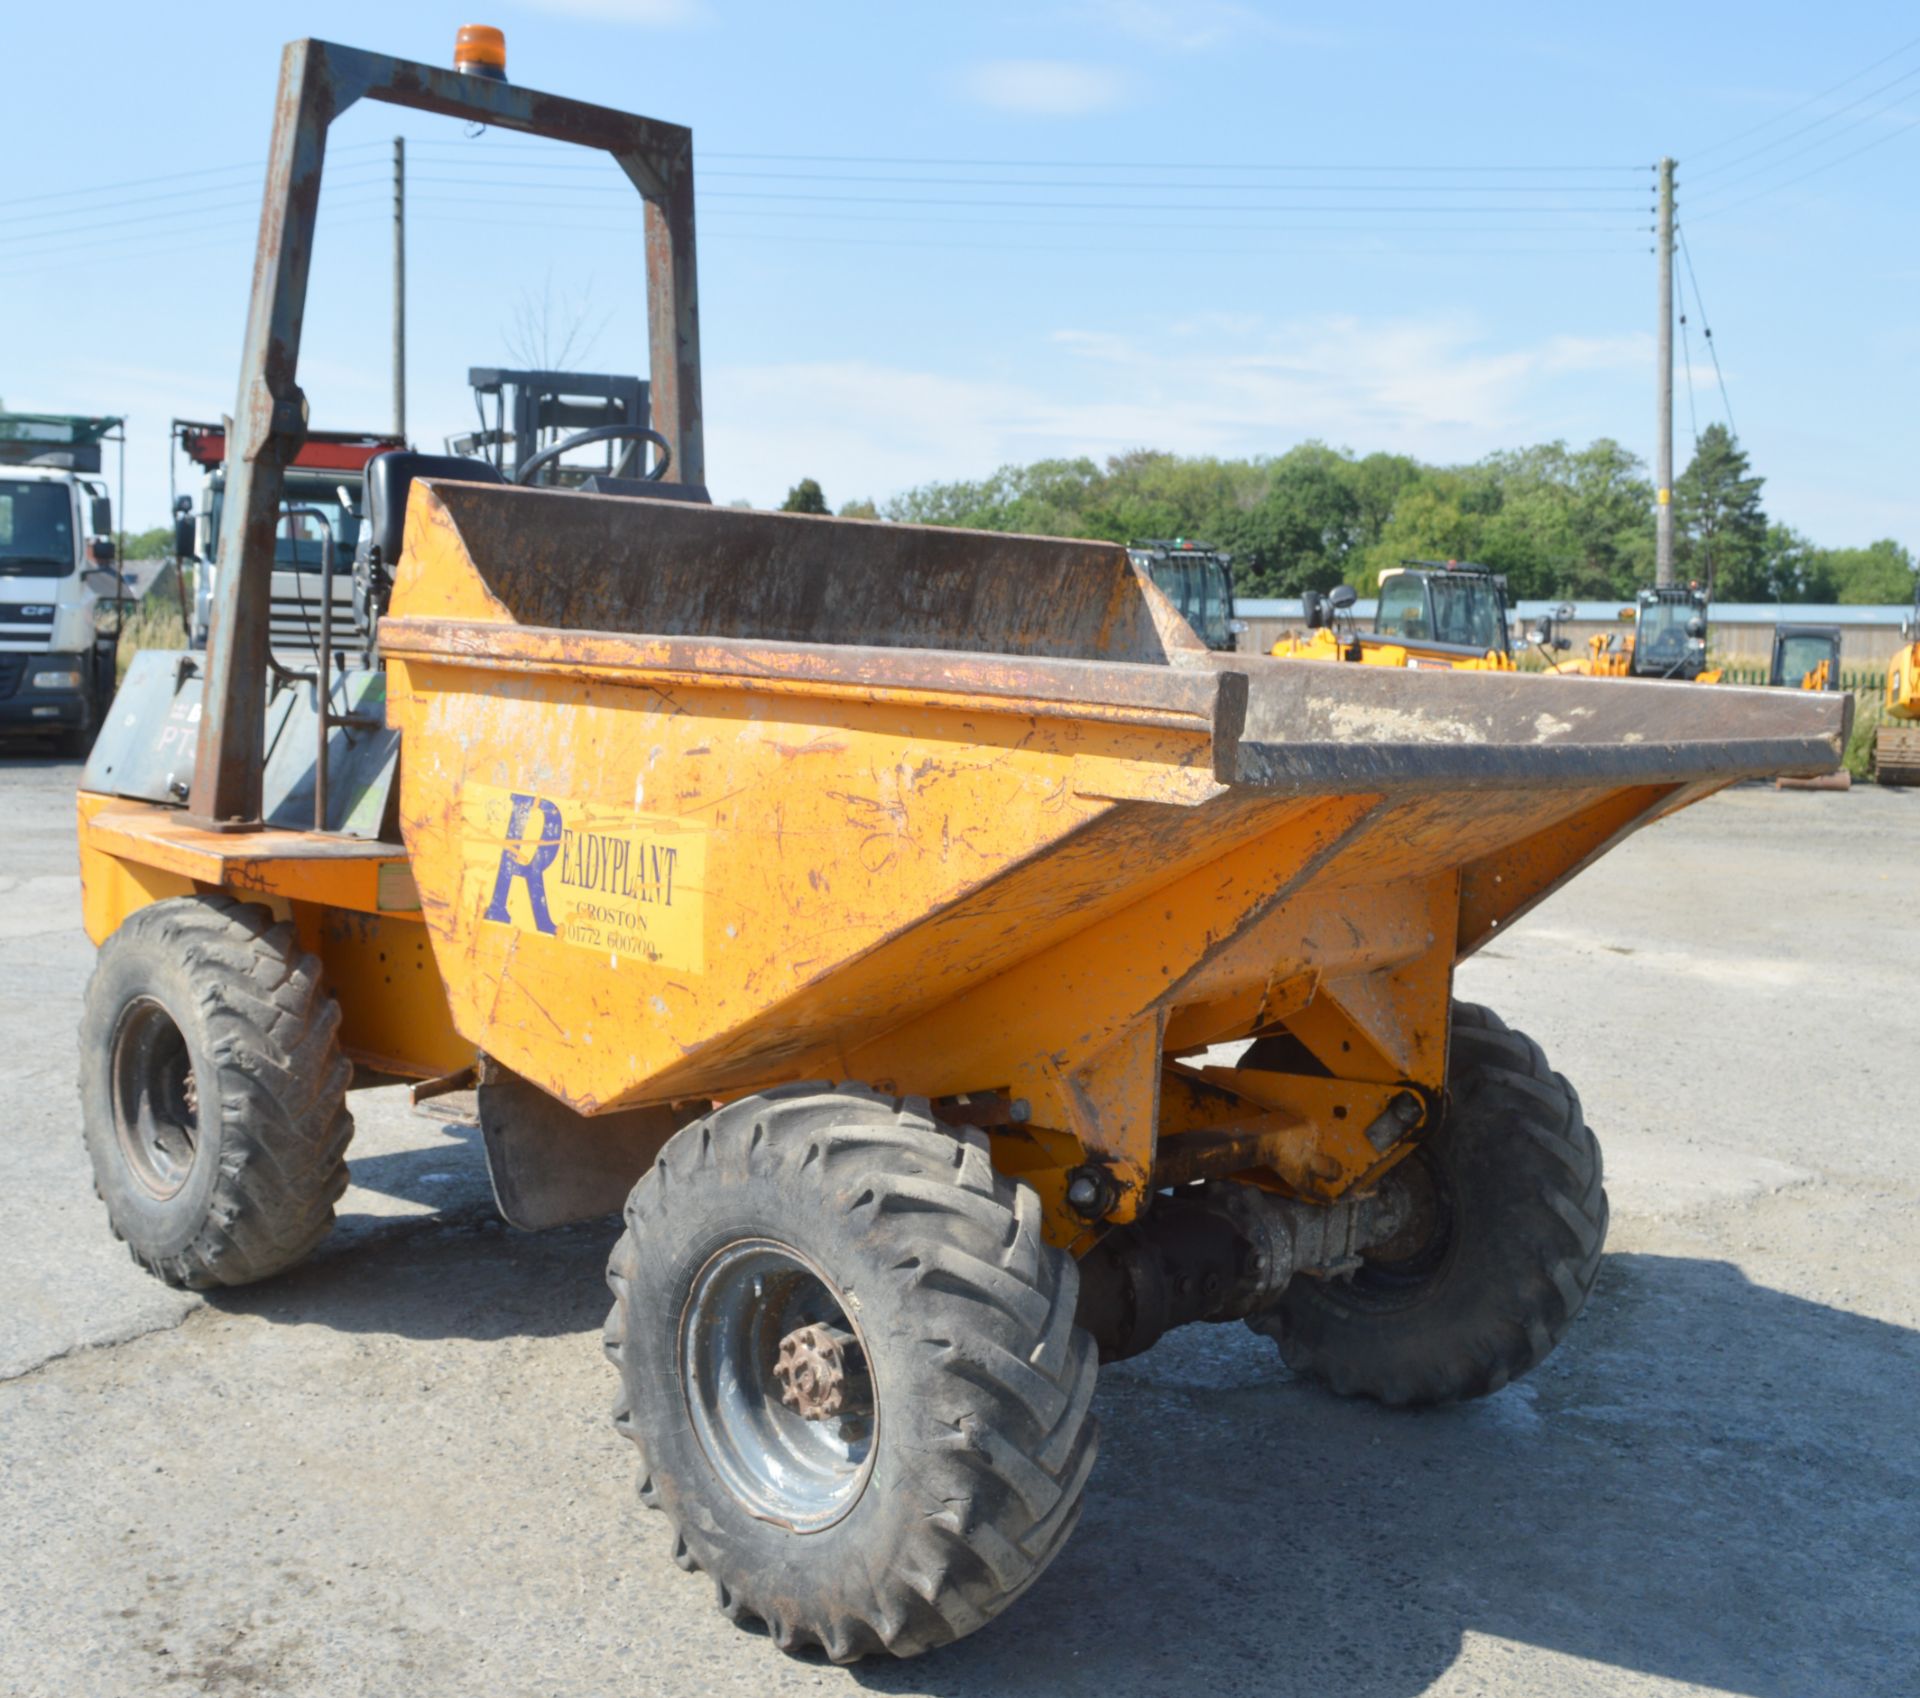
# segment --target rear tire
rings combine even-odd
[[[1294,1278],[1276,1305],[1247,1323],[1275,1340],[1289,1368],[1343,1395],[1358,1395],[1401,1406],[1439,1405],[1490,1394],[1535,1366],[1556,1346],[1584,1305],[1598,1272],[1609,1217],[1600,1152],[1571,1085],[1549,1067],[1538,1045],[1477,1004],[1454,1005],[1447,1108],[1441,1124],[1387,1178],[1415,1188],[1414,1220],[1392,1241],[1373,1250],[1350,1279]]]
[[[328,1231],[348,1177],[343,1155],[354,1124],[344,1102],[352,1067],[338,1046],[339,1007],[322,987],[319,960],[298,948],[291,926],[224,896],[194,896],[155,903],[132,914],[102,946],[86,994],[80,1032],[83,1127],[98,1194],[135,1261],[170,1285],[198,1289],[258,1281],[300,1262]]]
[[[1095,1454],[1095,1343],[1073,1324],[1079,1279],[1072,1258],[1044,1244],[1037,1195],[994,1172],[984,1144],[938,1128],[921,1098],[898,1102],[853,1086],[801,1085],[738,1101],[678,1132],[633,1191],[607,1277],[615,1298],[605,1342],[622,1381],[614,1421],[642,1452],[641,1499],[672,1522],[676,1561],[713,1575],[721,1609],[736,1621],[759,1620],[782,1651],[817,1645],[837,1663],[884,1650],[905,1657],[955,1640],[983,1625],[1029,1586],[1070,1536]],[[808,1418],[786,1403],[775,1371],[815,1323],[841,1338],[862,1370],[833,1380],[835,1414]]]

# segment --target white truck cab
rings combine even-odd
[[[270,642],[275,653],[310,653],[318,649],[324,537],[332,536],[337,570],[332,585],[332,625],[343,650],[365,642],[370,633],[354,601],[353,568],[366,463],[378,453],[406,446],[402,437],[370,432],[338,432],[310,430],[284,476],[283,517],[277,531],[270,594]],[[172,425],[172,442],[202,473],[197,497],[181,494],[175,504],[176,557],[194,563],[195,592],[189,646],[206,649],[216,594],[220,532],[224,515],[226,479],[226,425],[175,419]]]
[[[114,693],[119,626],[126,592],[115,558],[111,501],[100,477],[98,438],[120,421],[0,414],[0,733],[53,733],[69,753],[84,753]]]

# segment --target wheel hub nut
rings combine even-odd
[[[1067,1205],[1085,1220],[1098,1221],[1111,1212],[1118,1198],[1118,1187],[1112,1176],[1102,1168],[1089,1164],[1075,1168],[1070,1174],[1066,1194]]]
[[[810,1421],[825,1421],[864,1413],[870,1401],[870,1380],[859,1342],[850,1330],[827,1323],[818,1323],[793,1330],[780,1341],[774,1372],[783,1405]]]

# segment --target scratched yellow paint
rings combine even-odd
[[[998,1090],[1024,1101],[1034,1131],[1107,1163],[1123,1192],[1112,1218],[1129,1219],[1150,1187],[1158,1141],[1182,1131],[1162,1102],[1163,1058],[1285,1022],[1325,1071],[1308,1079],[1273,1074],[1237,1095],[1247,1115],[1291,1112],[1308,1131],[1295,1178],[1327,1196],[1363,1179],[1376,1159],[1365,1122],[1401,1089],[1443,1090],[1448,1008],[1468,868],[1475,930],[1537,892],[1528,846],[1553,863],[1561,831],[1611,799],[1606,788],[1311,795],[1232,785],[1214,773],[1215,724],[1167,694],[1147,712],[1085,688],[1077,699],[1028,699],[1005,677],[971,690],[924,666],[905,685],[882,663],[620,633],[517,625],[438,497],[416,488],[391,617],[382,624],[392,722],[403,732],[400,820],[454,1026],[462,1039],[581,1110],[745,1092],[793,1079],[846,1078],[929,1098]],[[1597,844],[1650,795],[1567,840]],[[1048,1229],[1063,1242],[1078,1229],[1053,1201]]]
[[[1367,1129],[1411,1091],[1427,1111],[1443,1095],[1453,966],[1578,865],[1642,822],[1712,787],[1594,782],[1574,763],[1553,783],[1425,785],[1357,761],[1337,785],[1235,776],[1250,695],[1299,669],[1260,656],[1220,660],[1176,643],[1160,663],[1087,658],[1111,633],[1039,663],[982,648],[907,650],[845,642],[808,624],[837,580],[829,557],[765,577],[770,599],[703,629],[680,555],[622,551],[649,504],[577,496],[576,528],[629,590],[652,590],[667,633],[606,629],[607,586],[527,511],[466,495],[493,565],[469,555],[456,487],[415,484],[390,615],[380,626],[390,722],[401,734],[398,845],[345,852],[272,830],[241,840],[189,829],[170,810],[82,798],[88,930],[101,938],[133,907],[190,889],[230,889],[268,899],[324,958],[356,1057],[399,1072],[448,1074],[481,1053],[582,1111],[738,1095],[796,1079],[853,1079],[904,1096],[1008,1100],[995,1157],[1039,1188],[1052,1241],[1077,1244],[1087,1228],[1064,1204],[1067,1168],[1094,1159],[1119,1186],[1114,1221],[1138,1213],[1171,1138],[1218,1161],[1266,1150],[1256,1182],[1327,1198],[1369,1181],[1385,1160]],[[1294,1072],[1171,1068],[1169,1059],[1250,1034],[1285,1035]],[[1130,567],[1119,550],[1082,600],[1129,628]],[[1297,728],[1272,714],[1259,737],[1280,748]],[[1045,621],[1046,606],[1020,603],[1008,620]],[[866,606],[884,628],[890,578]],[[712,569],[757,570],[745,553]]]
[[[1124,805],[1075,788],[1076,761],[1113,755],[1114,729],[847,703],[823,714],[817,704],[695,689],[658,690],[546,678],[533,690],[474,666],[393,659],[390,705],[407,741],[400,791],[402,827],[461,1033],[489,1053],[583,1109],[692,1090],[722,1046],[751,1027],[758,1051],[778,1043],[766,1012],[915,925],[938,926],[941,915],[1013,868]],[[544,871],[554,930],[535,924],[524,867],[537,829],[534,807],[510,834],[516,796],[551,802],[561,829],[677,850],[673,904],[625,902],[620,913],[667,926],[659,953],[593,946],[591,900],[561,883],[558,857]],[[959,960],[918,987],[895,987],[907,1002],[970,970]],[[895,1024],[905,1010],[898,999],[867,1012],[871,1025]],[[1036,923],[1009,912],[1002,927]]]
[[[504,926],[567,947],[696,975],[704,972],[705,868],[708,821],[696,815],[676,817],[547,794],[537,788],[516,791],[475,783],[461,792],[463,866],[460,911],[480,914],[482,924]]]

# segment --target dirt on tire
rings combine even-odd
[[[322,983],[320,963],[265,908],[212,894],[163,900],[133,912],[102,945],[86,993],[80,1029],[80,1088],[86,1141],[98,1193],[135,1261],[172,1286],[196,1289],[250,1283],[283,1271],[304,1259],[329,1231],[348,1177],[344,1154],[354,1126],[344,1099],[353,1071],[338,1042],[340,1010]],[[116,1047],[134,1009],[163,1009],[183,1045],[192,1149],[171,1192],[143,1180],[116,1118],[127,1119],[127,1105],[116,1105]]]
[[[1296,1278],[1273,1307],[1249,1319],[1248,1325],[1275,1340],[1289,1369],[1334,1391],[1400,1406],[1432,1406],[1488,1395],[1538,1365],[1564,1336],[1588,1298],[1599,1268],[1608,1222],[1601,1154],[1573,1087],[1550,1067],[1539,1045],[1479,1005],[1460,1003],[1453,1007],[1447,1105],[1442,1122],[1406,1160],[1402,1182],[1420,1186],[1418,1241],[1378,1247],[1350,1279]]]
[[[622,1379],[614,1422],[642,1452],[641,1499],[672,1522],[676,1561],[713,1577],[721,1609],[738,1622],[759,1621],[784,1651],[816,1645],[837,1663],[880,1652],[909,1656],[970,1634],[1021,1595],[1059,1550],[1077,1522],[1098,1439],[1090,1407],[1098,1365],[1094,1340],[1073,1325],[1078,1282],[1072,1258],[1044,1243],[1037,1195],[993,1170],[984,1141],[936,1126],[922,1100],[897,1101],[854,1086],[810,1085],[742,1099],[679,1131],[633,1191],[607,1276],[615,1298],[605,1346]],[[687,1416],[678,1331],[694,1277],[725,1246],[755,1238],[790,1245],[825,1272],[857,1316],[875,1387],[876,1420],[870,1476],[849,1510],[830,1526],[802,1532],[756,1515],[718,1482]]]

